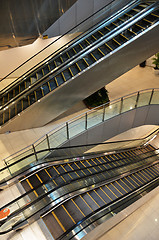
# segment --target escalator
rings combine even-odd
[[[90,159],[76,160],[69,161],[69,163],[57,164],[44,168],[24,177],[20,181],[26,193],[1,208],[0,211],[9,209],[10,213],[6,219],[1,223],[0,230],[0,234],[3,234],[9,231],[18,229],[24,227],[26,224],[36,220],[44,213],[50,211],[49,209],[53,207],[58,207],[55,209],[64,209],[64,216],[66,215],[70,216],[67,227],[63,225],[62,221],[58,220],[59,216],[55,210],[51,211],[54,218],[50,220],[49,230],[53,221],[56,226],[55,219],[62,226],[63,232],[59,231],[59,226],[57,226],[57,231],[59,234],[55,236],[57,238],[73,226],[70,220],[72,218],[73,224],[77,224],[79,216],[81,218],[85,217],[98,209],[116,198],[123,196],[125,192],[128,193],[130,189],[133,190],[141,185],[146,183],[146,181],[154,179],[158,173],[158,154],[152,146],[148,145],[147,147],[144,147],[108,155],[101,155]],[[63,201],[70,202],[74,205],[70,209],[78,208],[79,212],[78,217],[74,216],[75,212],[69,212],[68,207],[64,205]],[[132,187],[125,187],[125,182],[133,181],[137,178],[136,183],[132,182]],[[108,199],[104,199],[105,184],[109,184],[107,188],[110,192],[106,194]],[[78,204],[76,198],[85,200],[83,204],[84,209],[80,209],[81,203]],[[47,215],[43,218],[48,225],[48,219],[51,215]],[[147,175],[147,170],[140,170],[144,167],[148,168],[149,173],[155,173]],[[90,203],[86,201],[92,201],[93,205],[87,208]],[[96,188],[100,186],[99,190],[93,188]],[[115,188],[120,187],[119,191]],[[114,188],[117,192],[114,193]]]
[[[19,82],[6,91],[5,90],[1,92],[0,103],[1,107],[0,114],[0,124],[1,126],[35,103],[40,102],[43,97],[48,96],[53,96],[54,91],[56,100],[52,101],[56,106],[58,90],[60,86],[64,86],[73,79],[79,77],[82,73],[83,75],[98,63],[100,67],[100,63],[107,58],[111,58],[112,54],[116,54],[116,53],[142,36],[157,25],[159,18],[158,1],[148,1],[144,2],[136,1],[131,3],[125,8],[88,31],[81,36],[75,39],[75,41],[53,57],[45,62],[45,64],[29,75],[24,78]],[[62,107],[58,109],[55,114],[59,115]]]
[[[159,164],[155,165],[136,172],[125,177],[119,179],[110,183],[97,187],[94,189],[78,195],[66,201],[61,205],[43,217],[43,219],[46,225],[54,238],[58,240],[67,239],[71,239],[75,237],[74,239],[80,239],[90,231],[88,227],[84,234],[80,234],[81,230],[81,224],[92,216],[98,216],[103,209],[118,201],[133,192],[152,181],[156,179],[156,177],[158,181],[159,168]],[[114,212],[110,210],[110,215],[116,215],[115,210]],[[94,223],[90,222],[87,227]],[[96,226],[102,223],[102,221],[96,225]]]

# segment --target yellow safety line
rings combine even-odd
[[[144,178],[149,181],[152,177],[150,175],[148,180],[147,176],[145,176],[140,170],[140,174],[144,177],[143,178],[141,177],[145,182]],[[147,174],[146,172],[145,174]]]
[[[98,160],[97,161],[101,164],[102,164],[101,159],[99,159],[99,157],[94,158]],[[104,161],[105,163],[105,160]]]
[[[151,168],[149,168],[149,172],[147,169],[144,169],[144,171],[146,175],[147,176],[149,177],[149,175],[152,179],[153,178],[156,176],[156,172],[154,176],[154,172],[151,171]],[[158,173],[157,174],[158,176]]]
[[[88,192],[87,191],[87,195],[93,200],[91,201],[94,201],[96,205],[100,208],[100,206]]]
[[[130,182],[127,178],[124,178],[127,182],[135,188],[137,187],[135,186],[134,185],[134,184]]]
[[[26,180],[31,189],[33,189],[33,187],[27,178]],[[37,198],[38,196],[38,195],[36,191],[34,189],[33,191],[36,196]]]
[[[124,194],[121,192],[120,191],[116,186],[111,183],[112,186],[122,195]]]
[[[92,59],[93,57],[96,62],[97,60],[93,54],[91,53],[90,54],[92,57]]]
[[[133,189],[129,187],[131,186],[129,186],[121,179],[120,179],[123,183],[124,184],[131,190]]]
[[[109,192],[113,192],[111,193],[116,196],[118,198],[114,192],[106,185],[105,186],[111,191]]]
[[[94,164],[97,165],[97,163],[93,160],[95,159],[91,159]]]
[[[78,64],[79,63],[75,63],[77,67],[79,70],[80,72],[81,70],[81,69]]]
[[[58,174],[60,175],[59,171],[56,169],[57,168],[53,166],[53,167]],[[66,181],[63,176],[59,176],[63,179],[64,182],[66,182]]]
[[[129,178],[139,186],[140,186],[134,179],[133,180],[131,176],[128,176]]]
[[[108,204],[104,201],[106,200],[102,200],[104,199],[98,194],[96,190],[93,190],[102,201],[106,204]]]
[[[68,164],[72,170],[74,170],[77,176],[80,177],[77,172],[73,169],[71,165],[68,163]]]
[[[63,64],[63,62],[64,62],[61,56],[60,57],[60,58]]]
[[[159,15],[157,15],[153,13],[150,14],[156,17],[159,17]]]
[[[136,35],[138,34],[132,30],[128,28],[128,30]]]
[[[134,16],[126,13],[124,14],[130,17]]]
[[[63,72],[61,72],[61,74],[65,82],[66,82],[66,79]]]
[[[110,163],[112,163],[116,168],[117,165],[113,162],[115,160],[110,156],[113,161],[111,161],[110,159]]]
[[[34,93],[35,99],[37,102],[37,95],[35,90]]]
[[[36,176],[39,180],[42,184],[43,182],[39,176],[38,175],[37,173]],[[44,185],[45,189],[48,190],[46,186],[45,187],[45,183]]]
[[[67,214],[73,222],[75,225],[76,223],[75,221],[70,214],[64,206],[63,204],[62,206],[64,210],[65,210]]]
[[[71,179],[74,179],[72,177],[67,171],[62,164],[61,166]]]
[[[137,179],[142,184],[146,182],[147,181],[142,178],[138,173],[135,173],[140,179],[137,178],[134,174],[132,174],[135,177],[135,179]],[[141,180],[143,180],[143,182]],[[140,179],[142,179],[140,180]]]
[[[52,212],[52,214],[60,226],[65,233],[66,230],[58,218],[54,212]]]
[[[43,88],[40,88],[42,93],[42,96],[44,96],[44,93]]]
[[[112,30],[106,26],[103,28],[105,28],[110,31]]]
[[[111,23],[114,24],[115,26],[119,26],[113,22]]]
[[[72,48],[75,53],[76,54],[77,54],[76,50],[73,48]]]
[[[112,201],[112,199],[100,186],[100,188],[105,195]]]
[[[81,210],[77,204],[75,203],[73,199],[70,200],[74,203],[74,204],[84,217],[85,217],[85,215]]]
[[[51,70],[50,65],[48,63],[48,68],[50,72]]]
[[[79,169],[81,168],[77,165],[78,164],[74,162],[74,163],[78,168]]]
[[[88,62],[84,59],[86,58],[83,58],[83,59],[87,66],[89,66]]]
[[[103,37],[104,35],[101,31],[98,31]]]
[[[15,96],[15,89],[13,89],[13,96]],[[4,103],[4,96],[3,98],[3,105]]]
[[[83,49],[82,45],[80,43],[79,46]]]
[[[57,67],[56,61],[54,60],[55,67]]]
[[[75,75],[73,74],[71,68],[70,67],[68,68],[70,73],[71,73],[72,77]]]
[[[93,213],[93,210],[88,204],[82,196],[80,194],[80,197],[85,203],[88,207],[89,209],[90,207],[90,209]]]
[[[153,168],[153,170],[149,168],[149,171],[151,171],[151,175],[154,177],[156,175],[153,175],[155,171],[155,174],[158,174],[158,170],[157,172],[155,168]],[[147,170],[146,168],[145,170]],[[154,171],[154,172],[153,173],[153,171]]]
[[[124,190],[127,194],[127,190],[117,181],[114,181]]]
[[[137,26],[143,29],[147,29],[138,24],[134,24]]]
[[[46,169],[44,169],[46,173],[47,173],[50,178],[52,178],[52,177]],[[54,179],[53,181],[55,185],[57,185]]]
[[[58,88],[59,85],[57,80],[55,76],[54,78],[55,82]]]
[[[93,34],[92,36],[96,41],[97,39]]]
[[[49,81],[48,83],[49,91],[51,91],[51,87]]]
[[[45,74],[43,68],[42,71],[43,77]]]
[[[92,166],[88,160],[85,161],[90,165],[88,166]]]
[[[88,44],[89,45],[91,44],[89,42],[86,38],[85,40]]]
[[[98,51],[104,56],[106,55],[98,48]]]
[[[105,44],[112,52],[113,50],[106,42]]]
[[[30,97],[28,95],[28,104],[30,107]]]
[[[104,170],[100,167],[102,166],[97,166],[99,169],[103,171]],[[93,168],[95,169],[94,166]],[[96,171],[97,171],[97,170],[96,169]]]
[[[121,34],[119,35],[123,36],[123,37],[128,40],[130,39],[125,36],[126,35]]]
[[[84,164],[81,160],[81,163],[86,169],[88,171],[91,173],[92,173],[91,170],[86,168],[86,164],[85,166]],[[82,170],[81,170],[82,172],[84,171]]]

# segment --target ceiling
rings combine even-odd
[[[78,0],[0,0],[0,50],[26,45],[31,43],[34,41],[47,30],[49,26],[50,26],[66,11]]]

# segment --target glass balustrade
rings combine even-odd
[[[37,165],[37,161],[41,161],[52,151],[52,156],[55,160],[58,156],[70,158],[68,157],[84,154],[87,150],[94,147],[87,147],[82,149],[76,148],[76,152],[73,148],[62,149],[58,150],[58,152],[52,149],[58,148],[68,141],[70,139],[97,125],[114,117],[136,108],[153,104],[159,104],[159,89],[149,89],[143,91],[137,92],[129,95],[96,108],[76,117],[60,127],[51,131],[47,134],[41,138],[32,145],[27,148],[4,159],[4,163],[6,164],[6,169],[4,168],[0,170],[0,181],[1,181],[15,175],[21,170],[25,171],[24,170],[33,166]],[[137,141],[128,141],[123,144],[123,143],[106,144],[105,151],[109,151],[114,148],[115,148],[115,144],[120,148],[119,145],[127,147],[136,146],[136,144],[142,144],[149,139],[145,138]],[[149,137],[152,138],[153,134]],[[154,136],[157,131],[156,129]]]

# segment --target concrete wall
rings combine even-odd
[[[87,23],[86,25],[84,24],[82,25],[82,29],[77,27],[77,28],[73,30],[73,32],[78,31],[84,31],[89,25],[89,27],[93,25],[98,21],[102,19],[103,12],[105,16],[109,16],[126,4],[130,0],[120,0],[122,1],[114,0],[87,0],[79,0],[65,13],[51,26],[43,33],[46,34],[50,37],[52,37],[64,34],[71,29],[77,26],[77,25],[108,4],[110,4],[106,11],[104,10],[100,15],[92,17]],[[113,2],[113,3],[110,2],[114,1]]]

